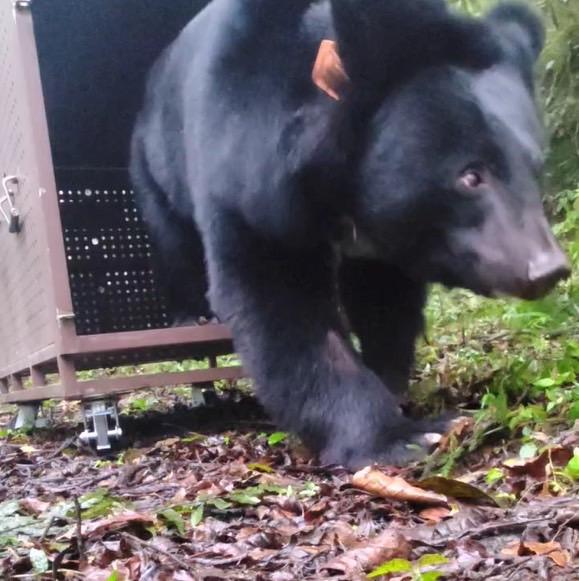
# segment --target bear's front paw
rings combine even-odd
[[[393,428],[389,429],[379,443],[375,463],[402,466],[420,460],[432,452],[443,436],[450,429],[452,422],[451,416],[430,420],[415,421],[408,420]]]
[[[356,470],[375,463],[386,465],[403,466],[422,459],[428,455],[440,441],[443,435],[450,426],[450,419],[445,418],[431,421],[414,421],[402,417],[400,422],[383,430],[374,437],[371,445],[368,440],[363,444],[355,446],[347,445],[343,442],[334,442],[332,446],[325,449],[320,456],[321,461],[326,464],[341,464],[352,470]]]

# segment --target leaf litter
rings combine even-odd
[[[424,466],[394,467],[370,466],[354,475],[339,467],[322,467],[291,437],[273,430],[254,403],[245,401],[227,427],[213,421],[188,423],[206,434],[188,432],[178,425],[166,426],[167,416],[149,418],[133,425],[132,446],[101,458],[74,439],[72,423],[32,435],[6,432],[0,443],[0,579],[87,579],[93,581],[179,581],[250,580],[261,581],[389,579],[405,580],[462,579],[508,580],[539,579],[579,579],[579,498],[572,472],[563,473],[579,444],[577,430],[565,431],[531,458],[517,459],[508,449],[475,458],[454,478],[422,474]],[[472,422],[463,422],[453,437],[466,438],[472,431]],[[223,419],[222,410],[215,409],[208,414]],[[150,430],[165,423],[165,432]]]

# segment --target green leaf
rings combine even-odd
[[[114,570],[111,574],[107,579],[106,581],[121,581],[121,578],[118,571]]]
[[[579,401],[575,401],[572,405],[569,411],[569,419],[573,421],[579,420]]]
[[[257,487],[252,487],[245,490],[248,491],[255,492],[256,495],[262,495],[266,493],[289,496],[293,495],[293,489],[290,485],[285,487],[275,484],[265,483]]]
[[[214,498],[207,500],[207,504],[209,504],[222,511],[226,510],[232,507],[232,503],[225,500],[217,497],[218,498]]]
[[[175,528],[180,535],[184,535],[186,530],[185,522],[182,515],[175,510],[171,508],[167,508],[159,512],[158,514],[166,523],[169,528]]]
[[[11,547],[15,547],[19,545],[19,541],[17,537],[15,536],[8,536],[0,535],[0,549],[11,546]]]
[[[37,538],[41,537],[47,524],[47,522],[40,520],[35,517],[16,514],[0,520],[0,538],[4,538],[19,535]]]
[[[320,487],[315,482],[307,481],[303,486],[302,490],[297,494],[301,498],[311,498],[317,496],[320,492]]]
[[[208,438],[204,435],[193,432],[182,438],[180,439],[184,443],[193,443],[202,442],[206,440]]]
[[[418,561],[417,565],[421,568],[447,564],[450,560],[442,554],[424,554]]]
[[[566,467],[567,473],[575,480],[579,480],[579,456],[576,455],[569,461]]]
[[[32,548],[29,553],[29,557],[32,564],[33,569],[35,573],[40,574],[45,573],[49,568],[49,563],[48,558],[46,554],[43,550]]]
[[[537,446],[533,443],[525,443],[521,448],[519,452],[519,457],[524,460],[528,460],[533,458],[537,456],[538,451]]]
[[[538,380],[533,383],[534,386],[541,388],[548,388],[557,385],[557,382],[553,379],[549,377],[545,377]]]
[[[269,436],[267,442],[269,446],[274,446],[279,444],[286,440],[288,436],[288,434],[284,432],[275,432]]]
[[[486,483],[490,486],[498,482],[504,478],[504,473],[501,469],[497,468],[491,468],[487,473],[485,479]]]
[[[371,571],[367,576],[370,579],[393,573],[404,573],[412,571],[412,564],[408,560],[402,559],[393,559]]]
[[[17,514],[20,508],[19,502],[15,501],[8,501],[0,504],[0,518],[4,519],[3,518]]]
[[[258,463],[251,463],[247,465],[248,469],[259,472],[266,473],[272,473],[275,471],[268,464]]]
[[[418,576],[419,581],[436,581],[445,574],[439,571],[428,571],[430,572],[420,573],[419,578]]]
[[[204,507],[201,503],[193,510],[191,514],[190,521],[192,527],[196,527],[202,522],[204,515]]]
[[[249,494],[243,491],[237,491],[230,494],[229,497],[230,500],[238,504],[247,505],[258,505],[261,501],[259,497],[254,495]]]
[[[97,489],[80,497],[79,501],[82,511],[83,519],[90,520],[96,518],[107,516],[116,508],[127,504],[121,499],[111,496],[108,490],[104,489]],[[74,508],[70,507],[69,517],[74,513]]]

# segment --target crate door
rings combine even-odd
[[[50,264],[58,261],[58,244],[49,246],[45,215],[46,208],[57,203],[36,54],[29,2],[21,0],[3,0],[0,4],[0,166],[2,209],[7,216],[11,210],[8,195],[18,216],[19,225],[13,221],[11,229],[0,211],[0,377],[26,370],[29,363],[34,362],[52,350],[56,340],[57,316]],[[66,311],[67,301],[64,292],[61,307]]]

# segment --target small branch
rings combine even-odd
[[[84,543],[82,533],[82,519],[81,508],[80,503],[77,496],[74,496],[73,500],[74,502],[76,522],[76,527],[77,547],[79,555],[79,561],[85,561],[85,556]]]
[[[570,524],[577,518],[577,514],[572,514],[571,516],[567,518],[564,522],[561,523],[557,531],[551,540],[552,542],[556,541],[559,536],[566,527]]]
[[[34,465],[34,467],[39,467],[51,462],[55,458],[61,454],[65,449],[69,447],[77,440],[77,436],[67,438],[59,445],[57,449],[50,454],[42,461]]]
[[[121,533],[121,536],[126,539],[129,543],[138,545],[152,552],[157,553],[166,557],[176,564],[182,569],[188,572],[192,572],[192,567],[178,557],[158,547],[147,541],[145,541],[135,536],[128,533]]]
[[[47,537],[50,530],[56,521],[57,520],[58,520],[56,516],[52,516],[45,529],[41,537],[40,542],[40,543],[44,542]]]
[[[474,530],[464,531],[457,536],[452,540],[458,540],[467,537],[477,538],[486,536],[486,535],[495,533],[506,530],[516,530],[529,524],[548,521],[549,519],[545,517],[540,517],[538,518],[532,518],[524,520],[499,523],[494,523]]]

